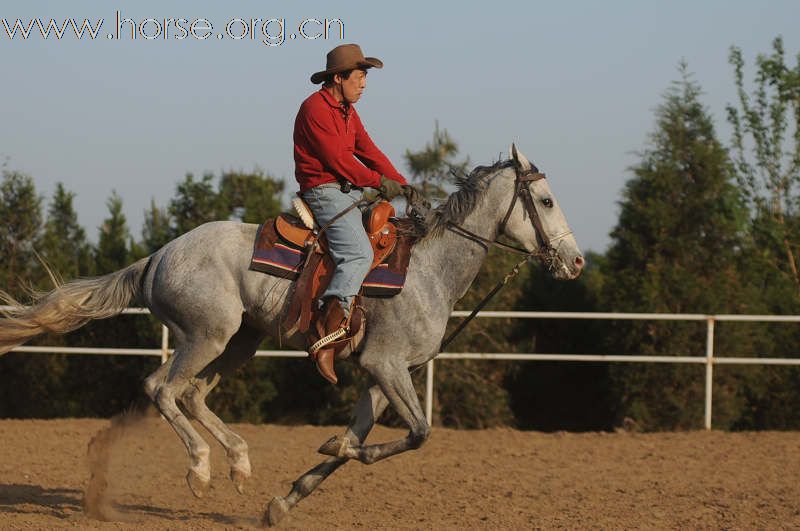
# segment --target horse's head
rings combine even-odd
[[[500,226],[500,231],[518,242],[531,252],[536,251],[539,258],[556,279],[573,279],[579,277],[584,265],[584,259],[562,211],[543,174],[512,144],[510,150],[510,156],[513,163],[514,174],[506,177],[510,181],[513,177],[513,184],[508,182],[508,189],[513,191],[508,196],[510,202]]]

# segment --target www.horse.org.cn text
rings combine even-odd
[[[224,24],[217,25],[205,18],[146,18],[139,20],[124,16],[117,9],[112,25],[105,25],[106,19],[84,19],[80,21],[70,18],[60,20],[39,18],[27,19],[1,19],[0,37],[15,40],[41,39],[48,40],[76,39],[120,41],[155,40],[174,41],[193,40],[210,40],[256,41],[271,47],[283,45],[287,40],[344,40],[344,24],[339,18],[304,18],[294,25],[288,24],[286,18],[231,18]]]

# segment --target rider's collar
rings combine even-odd
[[[319,91],[326,102],[331,106],[341,110],[345,112],[351,108],[351,105],[346,105],[342,102],[337,101],[330,92],[329,90],[322,86]]]

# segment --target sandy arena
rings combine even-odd
[[[349,462],[294,509],[278,527],[290,529],[331,528],[394,529],[493,528],[800,528],[800,434],[792,432],[737,433],[705,432],[654,434],[548,434],[508,430],[460,431],[436,428],[426,447],[370,466]],[[237,529],[258,527],[265,506],[274,495],[285,495],[296,477],[322,459],[314,450],[341,428],[238,425],[234,427],[250,444],[254,475],[244,495],[237,494],[227,477],[228,471],[222,448],[212,442],[213,484],[205,499],[194,499],[184,481],[188,459],[177,437],[160,417],[151,417],[124,433],[111,450],[107,494],[117,522],[95,521],[83,513],[84,492],[89,482],[87,443],[110,422],[101,420],[0,421],[0,529]],[[402,436],[405,432],[379,427],[371,434],[372,442]]]

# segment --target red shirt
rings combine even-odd
[[[406,181],[374,143],[367,133],[354,107],[340,103],[323,87],[307,98],[300,107],[295,121],[293,138],[294,142],[295,175],[302,192],[319,185],[345,179],[359,187],[379,187],[382,175],[406,185]]]

